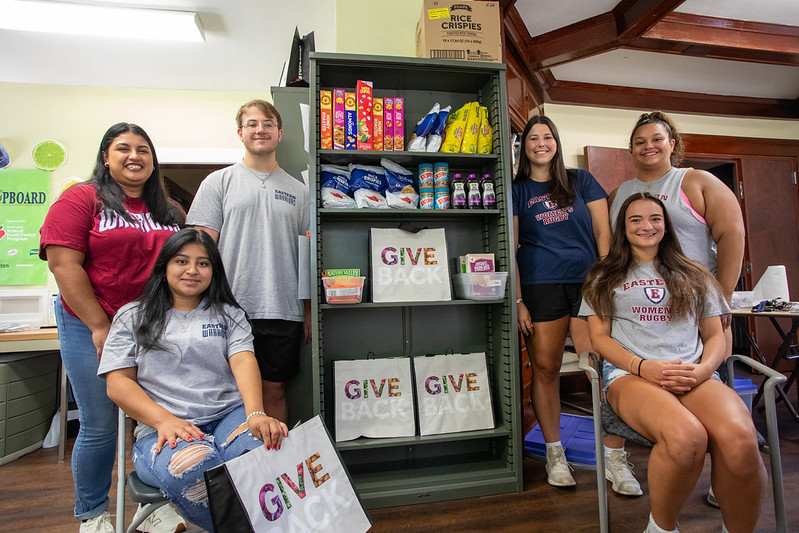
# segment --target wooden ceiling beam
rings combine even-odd
[[[552,67],[561,64],[619,48],[625,40],[636,38],[654,26],[661,19],[685,0],[623,0],[610,12],[606,12],[524,41],[526,48],[521,52],[531,59],[536,70]],[[511,10],[520,18],[515,8]],[[526,29],[522,21],[522,28]]]
[[[665,111],[709,115],[788,119],[799,119],[799,100],[791,100],[729,96],[617,86],[576,82],[550,81],[546,91],[546,102],[551,103],[632,109],[657,109]]]
[[[525,53],[534,65],[535,70],[552,67],[561,64],[611,50],[619,46],[616,31],[616,21],[612,14],[608,12],[578,22],[533,38],[529,43]]]
[[[622,0],[612,11],[617,23],[617,37],[622,40],[638,37],[654,26],[662,19],[682,4],[685,0]]]
[[[674,51],[686,55],[781,65],[799,66],[799,27],[676,13],[664,17],[661,21],[638,38],[625,42],[625,46],[652,51]]]
[[[499,1],[501,13],[506,13],[513,7],[516,2],[516,0],[501,0]]]

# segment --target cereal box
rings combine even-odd
[[[464,256],[459,256],[460,267],[459,270],[462,273],[474,273],[495,272],[495,257],[493,253],[488,253],[486,254],[468,254]]]
[[[384,144],[383,140],[384,138],[384,123],[383,102],[383,98],[373,98],[373,150],[382,151]]]
[[[394,98],[394,132],[393,139],[394,137],[393,151],[402,151],[405,149],[404,142],[404,98]]]
[[[356,85],[357,105],[357,150],[373,150],[373,85],[371,81],[366,81],[358,80]]]
[[[353,92],[345,92],[344,103],[345,101],[345,149],[350,150],[357,150],[357,113],[356,94]]]
[[[333,136],[333,149],[345,149],[345,91],[342,89],[337,89],[334,91],[333,112],[334,125]]]
[[[383,151],[392,151],[394,144],[394,98],[384,98],[384,142]]]
[[[332,111],[332,91],[320,90],[320,149],[333,149],[333,134]]]
[[[499,2],[460,0],[422,0],[422,12],[416,28],[416,57],[491,62],[502,62],[502,21]]]

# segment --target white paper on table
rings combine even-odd
[[[753,289],[755,302],[759,302],[763,300],[770,300],[779,298],[786,302],[792,301],[790,299],[786,270],[784,265],[770,265],[765,271]]]

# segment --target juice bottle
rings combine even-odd
[[[490,174],[486,173],[481,177],[482,199],[482,204],[485,209],[492,209],[496,207],[496,197],[492,180]]]
[[[478,209],[482,208],[482,196],[480,190],[480,181],[476,174],[469,174],[466,182],[467,194],[467,201],[469,209]]]
[[[461,174],[459,173],[454,173],[451,182],[451,206],[455,209],[463,209],[467,208],[467,199],[465,183]]]

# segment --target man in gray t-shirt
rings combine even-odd
[[[263,100],[254,100],[243,105],[237,113],[238,134],[245,148],[245,155],[241,162],[210,174],[201,184],[187,216],[187,223],[205,231],[217,242],[234,296],[253,322],[254,352],[259,364],[263,387],[263,403],[268,414],[284,422],[288,421],[285,383],[297,374],[299,367],[299,352],[301,343],[310,341],[310,301],[298,299],[298,236],[306,236],[310,223],[309,191],[305,184],[293,178],[279,167],[275,151],[282,137],[282,124],[280,115],[273,105]]]

